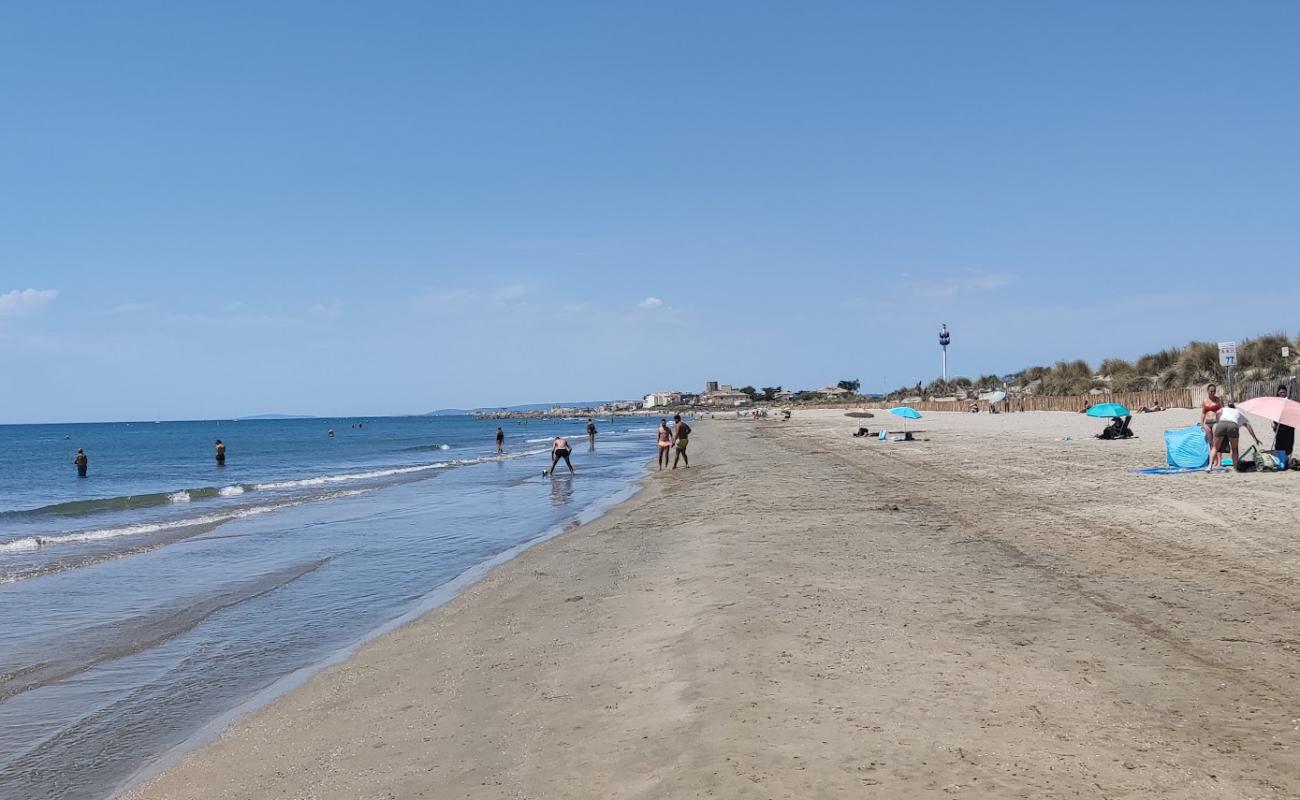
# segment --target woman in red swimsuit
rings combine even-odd
[[[1207,399],[1202,403],[1200,424],[1206,436],[1207,444],[1213,446],[1213,429],[1218,419],[1219,413],[1223,407],[1222,400],[1218,397],[1216,384],[1208,384],[1207,389]]]

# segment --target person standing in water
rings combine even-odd
[[[596,439],[597,429],[592,418],[588,418],[587,423],[587,433],[589,440],[589,447],[594,449]]]
[[[496,430],[495,438],[496,444],[496,450],[497,454],[504,454],[504,449],[505,435],[502,427],[498,426]]]
[[[226,447],[220,438],[215,441],[215,458],[217,466],[225,466],[226,460]]]
[[[571,448],[567,440],[562,436],[556,436],[553,442],[552,455],[552,461],[549,469],[542,474],[547,475],[553,475],[558,463],[562,458],[568,467],[570,474],[575,472],[570,460]]]
[[[88,470],[88,457],[81,448],[78,448],[74,460],[77,472],[79,478],[86,478]]]
[[[657,434],[658,458],[658,467],[660,471],[669,465],[669,455],[672,445],[673,436],[672,432],[668,426],[666,419],[661,419]]]
[[[681,459],[685,467],[689,467],[689,460],[686,452],[688,445],[691,428],[687,423],[683,422],[681,415],[679,414],[674,416],[674,421],[676,425],[673,438],[673,442],[676,447],[676,452],[673,459],[672,469],[676,470],[679,457]]]

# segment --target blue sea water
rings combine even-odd
[[[506,453],[495,453],[495,422],[465,416],[0,426],[0,798],[79,800],[109,796],[139,769],[284,676],[319,662],[420,605],[466,570],[568,525],[625,495],[654,453],[654,419],[600,420],[597,445],[588,447],[584,420],[504,421]],[[542,476],[554,434],[570,438],[576,474]],[[88,478],[78,478],[71,459],[79,446],[90,458]],[[227,464],[219,468],[212,454],[218,437],[227,444]]]

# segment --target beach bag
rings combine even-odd
[[[1254,454],[1254,460],[1259,471],[1274,472],[1285,469],[1285,466],[1281,464],[1274,452],[1258,450]]]

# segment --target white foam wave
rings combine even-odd
[[[365,472],[320,476],[312,478],[255,484],[253,488],[257,490],[282,490],[327,485],[335,483],[359,480],[370,480],[399,475],[415,473],[449,466],[451,462],[438,462],[433,464],[369,471]]]
[[[182,490],[169,495],[168,499],[172,503],[186,503],[191,502],[191,497],[188,491]]]
[[[38,549],[41,545],[39,537],[24,537],[7,542],[0,543],[0,553],[16,553],[29,552]]]
[[[300,505],[312,499],[333,499],[358,495],[365,493],[365,488],[331,493],[327,495],[295,501],[247,507],[229,512],[215,513],[167,521],[59,534],[27,537],[0,544],[0,553],[12,553],[27,552],[50,546],[95,542],[122,537],[156,533],[179,528],[222,523],[263,514],[280,509]]]
[[[246,490],[243,486],[237,485],[234,485],[221,488],[218,493],[221,497],[230,497],[244,494]]]

